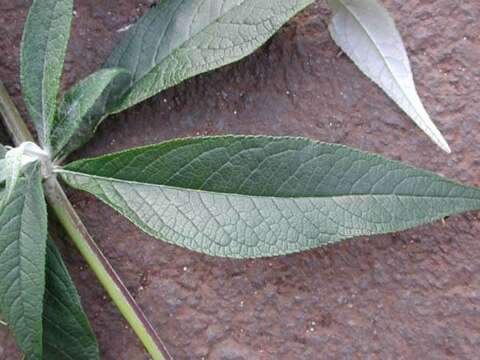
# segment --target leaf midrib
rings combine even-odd
[[[22,241],[14,241],[14,244],[16,244],[17,251],[19,255],[17,258],[18,259],[15,263],[16,272],[18,276],[20,288],[20,296],[24,299],[25,288],[23,285],[24,272],[22,270],[22,265],[24,261],[24,256],[23,252]],[[18,230],[18,234],[17,238],[21,239],[24,233],[22,230],[24,226],[25,204],[27,200],[28,192],[25,193],[21,193],[19,197],[23,198],[22,199],[21,204],[21,209],[18,213],[20,218],[20,225]],[[20,301],[22,316],[20,320],[23,326],[28,326],[25,322],[25,312],[26,314],[24,301]],[[23,349],[26,351],[34,351],[33,347],[32,349]],[[37,330],[34,330],[35,334],[39,334]],[[27,339],[31,341],[31,334]],[[14,200],[9,203],[12,204],[15,200]],[[15,329],[11,329],[15,333]]]
[[[50,134],[50,119],[46,119],[45,116],[46,106],[45,101],[46,95],[48,92],[48,86],[45,85],[46,79],[46,75],[45,77],[47,67],[47,63],[48,51],[45,51],[43,55],[43,61],[42,84],[42,118],[43,132],[44,132],[43,136],[46,138],[41,141],[49,142]],[[50,44],[51,36],[52,32],[50,31],[53,20],[51,15],[48,18],[48,27],[49,31],[47,33],[46,45],[46,49],[50,49]],[[55,13],[59,4],[58,2],[55,2],[54,8],[51,13]]]
[[[63,174],[88,178],[115,183],[119,183],[133,185],[147,186],[156,188],[167,189],[178,191],[184,191],[197,193],[214,194],[247,198],[262,198],[294,200],[307,199],[335,199],[352,197],[357,198],[361,198],[370,196],[375,197],[386,197],[409,198],[438,199],[454,199],[476,201],[480,203],[480,198],[457,196],[453,197],[449,196],[410,195],[402,194],[385,194],[379,193],[357,194],[334,195],[316,196],[300,196],[296,197],[292,196],[273,196],[251,195],[228,192],[222,192],[210,191],[165,185],[148,183],[144,183],[137,181],[117,179],[108,177],[93,175],[75,171],[61,169],[56,172]]]
[[[218,22],[225,17],[231,12],[244,5],[247,0],[243,0],[240,4],[236,5],[222,15],[218,16],[214,20],[207,24],[196,32],[194,33],[189,32],[190,37],[181,43],[176,47],[168,54],[164,57],[157,63],[153,66],[141,77],[134,82],[134,85],[142,81],[151,74],[152,71],[163,63],[165,59],[173,54],[178,51],[178,49],[182,48],[187,42],[192,40],[196,36],[207,28],[213,24]],[[181,5],[185,2],[183,0],[174,12],[176,12]],[[159,43],[163,40],[164,36],[168,29],[166,29]],[[155,61],[156,55],[152,60],[152,62]],[[158,53],[158,46],[155,52]],[[170,26],[171,20],[167,26]],[[136,68],[139,66],[136,64]]]
[[[403,87],[400,84],[398,78],[388,62],[385,58],[380,50],[380,47],[371,35],[368,29],[362,23],[354,12],[350,10],[348,6],[344,4],[344,0],[338,0],[342,7],[347,10],[348,14],[349,12],[355,20],[365,32],[368,36],[368,37],[374,45],[375,49],[380,56],[382,60],[385,64],[388,70],[394,79],[398,87],[403,95],[417,115],[421,119],[423,119],[422,115],[418,111],[416,107],[412,102],[409,96],[403,91]],[[431,134],[439,144],[443,144],[443,140],[439,138],[437,134],[427,124],[427,128],[430,130]]]

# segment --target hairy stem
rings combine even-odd
[[[13,102],[6,89],[2,81],[0,81],[0,113],[2,116],[5,125],[11,136],[13,141],[17,146],[26,141],[34,142],[33,136],[31,134]]]
[[[154,360],[173,360],[161,339],[111,265],[97,245],[80,219],[56,178],[52,176],[44,182],[45,194],[50,205],[60,222],[73,242],[129,324],[135,332],[147,350]],[[26,141],[33,141],[33,138],[2,82],[0,80],[0,109],[4,122],[16,145]]]

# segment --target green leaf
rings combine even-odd
[[[125,67],[133,75],[131,88],[124,98],[116,104],[114,111],[119,112],[191,77],[236,61],[251,53],[265,42],[287,21],[298,12],[314,1],[312,0],[167,0],[161,2],[138,21],[129,31],[125,38],[114,51],[105,66],[110,67]]]
[[[5,166],[4,168],[5,163],[4,159],[0,159],[0,185],[2,185],[5,181],[6,174],[5,173]],[[1,201],[0,203],[0,210],[1,208]]]
[[[356,236],[380,234],[402,230],[439,219],[451,214],[480,208],[480,191],[401,163],[339,145],[326,144],[306,139],[240,136],[183,139],[67,164],[61,174],[64,180],[73,187],[90,192],[117,210],[150,235],[187,248],[212,255],[242,258],[265,257],[302,251]]]
[[[23,35],[21,53],[21,79],[23,96],[32,119],[36,127],[40,141],[43,145],[48,145],[50,127],[55,115],[57,97],[70,31],[73,7],[73,0],[34,0],[29,12]]]
[[[28,166],[24,174],[18,181],[11,196],[4,209],[0,211],[0,309],[15,337],[18,345],[28,360],[42,360],[42,318],[43,300],[45,285],[45,253],[47,234],[47,214],[45,201],[43,195],[39,163],[35,163]]]
[[[7,152],[6,148],[2,145],[0,143],[0,186],[5,180],[6,175],[5,172],[5,168],[6,164],[5,163],[5,159],[4,159]]]
[[[22,160],[23,158],[25,145],[12,149],[5,154],[5,158],[0,166],[2,166],[1,174],[2,178],[0,180],[5,183],[5,191],[2,195],[2,197],[0,200],[0,212],[2,211],[10,199],[14,191],[18,181],[20,177],[22,166]]]
[[[101,70],[91,75],[80,82],[66,93],[59,107],[57,116],[52,128],[51,142],[53,155],[61,157],[65,156],[85,144],[93,135],[100,122],[108,115],[107,102],[115,96],[121,94],[121,89],[125,89],[128,84],[130,76],[125,69],[107,69]]]
[[[396,102],[403,110],[435,143],[447,153],[451,152],[448,144],[429,116],[422,103],[416,90],[410,65],[401,37],[396,28],[394,22],[384,7],[376,0],[364,0],[360,1],[344,0],[327,0],[334,13],[330,27],[330,32],[334,40],[338,45],[353,61],[363,73],[384,90],[386,94]]]
[[[44,302],[44,334],[43,339],[44,345],[44,359],[53,360],[91,360],[100,359],[98,347],[95,337],[92,331],[87,318],[82,308],[78,294],[72,280],[57,248],[54,242],[49,238],[47,242],[46,267],[46,288]]]
[[[30,142],[24,142],[19,146],[8,151],[5,155],[5,159],[0,164],[0,183],[5,181],[6,190],[5,195],[0,201],[0,211],[1,211],[10,198],[18,181],[23,168],[29,164],[38,160],[48,158],[48,154],[34,143]]]

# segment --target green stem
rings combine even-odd
[[[65,194],[56,177],[52,176],[44,182],[45,195],[52,209],[77,248],[96,275],[98,279],[154,360],[169,360],[173,359],[160,338],[120,278],[93,239],[84,225]],[[16,146],[25,141],[32,141],[33,138],[4,86],[0,80],[0,112]]]
[[[34,142],[33,136],[31,134],[7,91],[3,83],[0,80],[0,113],[2,116],[7,129],[11,135],[14,142],[18,147],[22,142],[29,141]]]
[[[172,359],[163,343],[156,333],[153,327],[143,313],[115,271],[96,244],[73,208],[60,185],[55,177],[50,177],[45,184],[45,193],[51,207],[59,220],[88,264],[96,275],[98,279],[117,306],[122,314],[140,339],[154,360]]]

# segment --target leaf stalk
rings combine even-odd
[[[45,194],[51,208],[79,251],[111,298],[154,360],[173,360],[163,342],[153,327],[108,260],[95,242],[76,212],[55,176],[50,176],[44,183]],[[17,146],[26,141],[33,141],[33,137],[21,116],[2,82],[0,80],[0,113],[13,141]]]

